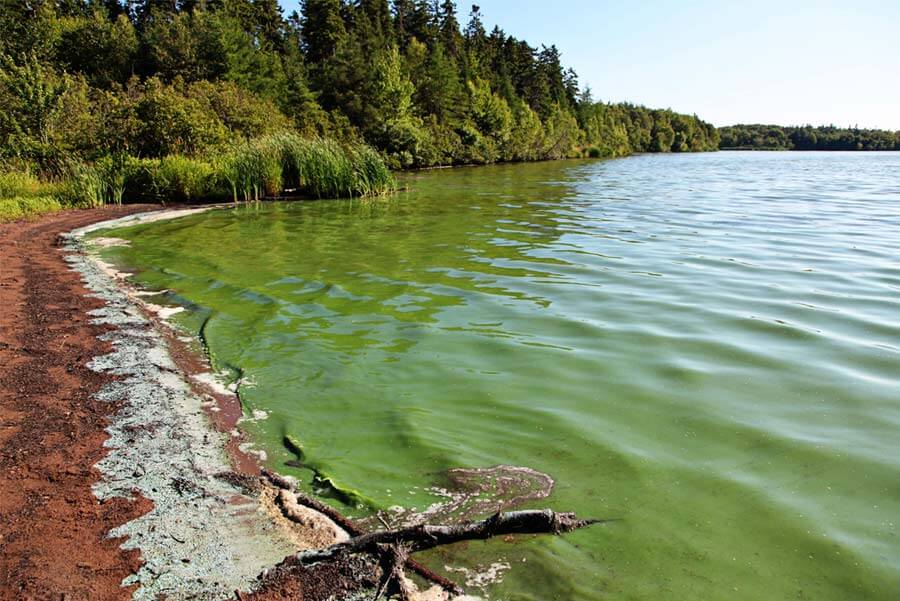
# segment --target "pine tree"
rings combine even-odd
[[[387,0],[360,0],[360,8],[365,15],[372,28],[372,34],[384,41],[393,42],[393,25]]]
[[[442,44],[438,42],[428,50],[428,55],[417,76],[416,82],[416,104],[423,113],[434,115],[440,123],[455,123],[465,111],[465,95],[456,64],[450,56],[446,53]]]
[[[451,0],[443,0],[440,6],[438,16],[438,24],[440,32],[441,41],[448,53],[455,58],[460,58],[463,41],[459,28],[459,24],[456,17],[456,4]]]
[[[332,59],[335,55],[341,42],[345,40],[347,35],[341,12],[341,0],[304,0],[302,4],[302,14],[301,29],[304,50],[308,63],[314,65]]]

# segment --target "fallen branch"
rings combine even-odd
[[[486,519],[454,525],[423,525],[365,533],[350,520],[332,508],[301,492],[288,480],[264,468],[262,473],[271,483],[296,495],[297,501],[326,515],[343,528],[353,538],[322,549],[307,550],[290,557],[298,565],[311,567],[315,564],[333,561],[353,554],[364,553],[378,560],[382,568],[382,576],[375,592],[375,601],[381,598],[392,584],[403,601],[412,599],[411,585],[403,570],[407,568],[454,594],[463,594],[461,588],[451,581],[409,558],[408,554],[466,540],[488,539],[499,535],[518,534],[560,534],[592,525],[616,520],[579,519],[572,513],[559,513],[548,509],[505,512],[499,512]]]
[[[321,513],[329,518],[346,531],[352,536],[358,536],[364,532],[353,522],[345,516],[336,510],[299,490],[287,479],[265,468],[261,468],[262,474],[273,484],[279,488],[287,490],[296,495],[298,503],[304,505]]]
[[[261,472],[271,483],[278,487],[289,491],[296,495],[297,502],[318,511],[329,518],[341,527],[352,537],[358,537],[364,535],[364,531],[351,520],[333,508],[298,490],[289,480],[270,470],[262,467]],[[457,584],[423,565],[413,559],[406,557],[405,567],[426,580],[438,585],[445,590],[454,594],[462,594],[462,590]]]
[[[379,545],[403,546],[411,552],[417,552],[466,540],[488,539],[495,536],[509,534],[539,534],[546,533],[559,534],[610,520],[581,520],[571,513],[558,513],[548,509],[519,511],[497,513],[484,520],[454,525],[423,525],[393,530],[384,530],[356,536],[348,541],[334,544],[324,549],[304,551],[296,556],[300,563],[307,565],[328,560],[345,553],[376,552]]]

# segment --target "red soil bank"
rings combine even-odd
[[[101,476],[92,466],[105,455],[106,425],[118,406],[93,400],[91,396],[112,378],[85,367],[90,358],[109,352],[108,346],[97,338],[105,329],[91,324],[87,312],[100,306],[100,301],[88,297],[78,274],[70,270],[56,244],[58,234],[99,221],[157,208],[149,204],[56,213],[37,222],[0,223],[0,599],[130,599],[131,589],[122,588],[120,582],[140,566],[139,552],[120,550],[119,541],[106,538],[107,531],[152,509],[146,499],[97,501],[90,488]]]

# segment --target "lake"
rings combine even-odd
[[[337,506],[359,517],[392,507],[385,515],[403,519],[402,507],[444,517],[462,493],[486,504],[487,489],[525,498],[523,506],[556,508],[589,517],[622,519],[567,535],[471,543],[430,553],[425,562],[493,599],[680,600],[897,600],[900,579],[900,153],[720,153],[690,155],[646,155],[611,161],[572,161],[440,170],[399,175],[405,191],[379,199],[262,204],[104,232],[132,242],[103,251],[109,259],[140,271],[135,280],[150,288],[171,290],[167,301],[192,309],[178,317],[183,326],[202,333],[216,367],[238,377],[246,414],[264,418],[244,423],[273,468],[310,484],[314,471],[334,484],[316,487],[325,496],[357,495],[360,507]],[[500,465],[530,468],[501,474],[507,484],[466,485],[466,477],[490,481],[494,472],[453,472],[453,468],[487,468]],[[550,495],[540,499],[542,482],[540,473],[555,481]],[[302,458],[284,443],[287,436],[304,449]],[[492,584],[485,571],[503,576]]]

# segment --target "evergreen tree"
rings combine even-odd
[[[463,41],[456,15],[456,4],[451,0],[443,0],[439,7],[438,20],[441,42],[449,54],[457,60],[461,56]]]
[[[437,41],[432,48],[427,50],[427,59],[417,71],[415,80],[416,86],[416,104],[422,113],[434,115],[440,123],[449,123],[457,121],[463,111],[465,99],[463,89],[456,66],[452,58],[447,56],[441,43]]]
[[[340,44],[346,37],[346,31],[341,12],[342,5],[340,0],[304,0],[302,6],[301,32],[303,41],[303,46],[307,61],[311,64],[320,64],[334,57]]]
[[[387,0],[360,0],[360,8],[366,17],[371,27],[371,34],[383,41],[394,42],[393,24],[390,10]]]

